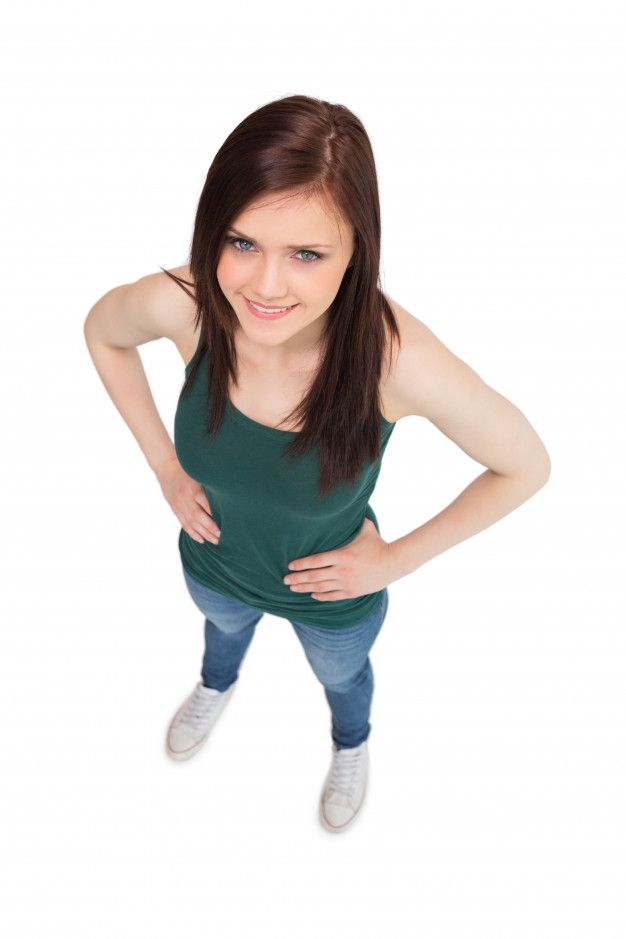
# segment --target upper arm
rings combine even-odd
[[[176,342],[190,324],[189,299],[185,302],[180,298],[186,296],[182,290],[172,279],[162,272],[143,276],[134,282],[114,287],[102,296],[91,308],[85,320],[84,329],[85,334],[106,345],[119,348],[130,348],[164,337]]]
[[[528,470],[530,465],[549,471],[550,463],[548,454],[539,436],[524,415],[513,403],[490,386],[464,361],[456,355],[421,322],[414,319],[407,328],[402,348],[396,363],[394,379],[394,397],[404,414],[422,416],[426,418],[473,459],[500,474],[511,475]]]

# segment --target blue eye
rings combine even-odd
[[[225,237],[225,242],[232,246],[237,251],[241,253],[251,253],[247,249],[238,247],[237,243],[252,245],[252,243],[242,238],[233,236]],[[297,259],[302,263],[311,263],[321,259],[325,256],[319,253],[306,249],[300,249],[299,253],[313,255],[313,257],[307,259],[299,258]]]

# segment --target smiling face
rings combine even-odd
[[[274,202],[260,199],[237,216],[227,230],[216,273],[219,286],[235,312],[240,326],[240,337],[257,360],[273,364],[294,360],[315,348],[322,334],[330,308],[352,256],[354,244],[352,227],[330,213],[321,200],[299,196],[277,197]],[[247,301],[253,301],[267,308],[293,307],[281,316],[257,314]]]

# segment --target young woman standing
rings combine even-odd
[[[344,831],[357,815],[366,791],[373,677],[369,653],[387,615],[389,584],[505,516],[542,487],[549,477],[550,461],[542,441],[518,408],[488,385],[418,320],[379,289],[380,215],[374,156],[363,124],[345,107],[299,95],[277,100],[253,112],[230,134],[213,160],[198,204],[189,263],[112,289],[92,307],[85,322],[85,336],[93,362],[111,398],[137,440],[181,525],[179,545],[183,574],[192,599],[204,615],[205,647],[200,681],[172,717],[165,749],[173,759],[187,759],[200,749],[236,687],[241,664],[264,611],[289,619],[325,694],[331,713],[332,756],[320,799],[320,820],[330,831]],[[383,540],[370,502],[388,441],[397,422],[407,415],[423,415],[487,469],[435,518],[392,543]],[[157,412],[136,347],[163,336],[175,342],[185,364],[185,381],[178,401],[172,442]]]

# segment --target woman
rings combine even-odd
[[[92,307],[85,323],[86,342],[101,379],[143,451],[181,525],[179,545],[184,578],[192,599],[204,615],[205,648],[200,681],[172,718],[165,748],[173,759],[187,759],[199,751],[235,689],[242,661],[264,611],[289,619],[331,708],[332,755],[320,800],[320,820],[329,831],[344,831],[356,817],[366,790],[373,676],[369,652],[387,614],[389,584],[512,511],[546,483],[550,464],[544,445],[522,413],[444,346],[428,328],[379,289],[380,215],[374,156],[363,124],[346,108],[300,95],[274,101],[249,115],[228,137],[213,160],[198,204],[189,265],[149,275],[111,290]],[[408,415],[423,415],[487,469],[445,511],[395,542],[383,541],[370,502],[386,445],[397,421]],[[186,365],[171,441],[156,410],[136,347],[165,335],[175,343]]]

